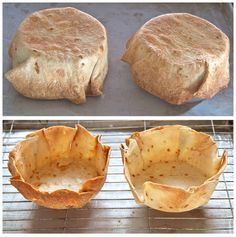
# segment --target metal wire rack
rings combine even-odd
[[[233,233],[233,121],[180,121],[63,121],[59,120],[49,121],[4,121],[3,130],[3,233],[13,233],[17,232],[24,233],[103,233],[174,233]],[[123,174],[123,168],[119,149],[119,145],[134,131],[138,131],[164,124],[178,124],[187,125],[196,130],[203,131],[213,136],[219,147],[219,153],[221,154],[225,148],[228,151],[229,161],[225,172],[221,175],[219,183],[208,204],[195,210],[183,213],[166,213],[154,210],[150,208],[136,204]],[[94,199],[83,208],[79,209],[57,210],[49,209],[38,206],[27,200],[9,183],[10,174],[7,167],[8,157],[9,151],[30,132],[40,128],[58,124],[65,125],[73,127],[78,122],[87,128],[94,134],[102,134],[102,142],[111,146],[112,150],[111,155],[107,179],[102,189]]]

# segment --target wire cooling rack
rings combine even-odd
[[[146,232],[158,233],[233,233],[233,125],[232,121],[46,121],[4,121],[3,132],[3,233],[13,233],[17,232],[24,233],[104,233],[148,233]],[[219,147],[219,152],[221,155],[224,149],[228,150],[229,161],[224,173],[221,175],[219,183],[208,204],[195,210],[183,213],[165,213],[143,206],[136,204],[123,174],[123,169],[119,147],[120,143],[124,143],[125,138],[133,132],[164,124],[180,124],[187,125],[196,130],[205,132],[213,136]],[[57,210],[49,209],[38,206],[27,200],[9,183],[10,174],[7,168],[8,156],[9,151],[30,132],[36,129],[60,124],[74,127],[78,122],[87,128],[94,134],[102,134],[102,142],[112,147],[107,179],[102,189],[92,201],[83,208],[79,209]]]

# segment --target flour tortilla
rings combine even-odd
[[[86,101],[86,96],[97,96],[102,94],[103,83],[108,69],[108,61],[107,57],[108,51],[106,30],[104,26],[95,18],[75,8],[67,7],[65,8],[54,8],[41,10],[30,15],[21,23],[10,45],[9,54],[12,59],[12,64],[13,68],[6,73],[6,78],[10,81],[17,91],[27,97],[38,99],[67,99],[78,104]]]
[[[199,17],[184,13],[175,13],[171,14],[167,14],[156,17],[150,20],[141,27],[128,41],[126,47],[126,51],[121,59],[130,64],[134,81],[142,88],[152,94],[172,104],[182,104],[195,98],[202,99],[207,99],[212,97],[218,93],[222,89],[227,87],[230,79],[229,72],[229,39],[221,30],[209,22]]]
[[[99,192],[103,185],[106,178],[109,159],[109,155],[110,147],[100,143],[100,136],[93,137],[86,129],[80,126],[72,128],[61,126],[54,126],[49,128],[40,130],[29,134],[26,139],[17,144],[14,149],[10,152],[8,166],[12,176],[10,180],[11,184],[17,188],[25,198],[43,206],[56,209],[77,208],[83,207],[86,204]]]
[[[168,212],[181,212],[188,211],[203,205],[208,202],[218,182],[218,178],[226,166],[227,162],[227,154],[225,151],[220,158],[217,154],[217,145],[209,135],[195,131],[187,127],[178,125],[172,126],[164,126],[155,128],[141,132],[134,133],[126,140],[127,148],[121,144],[121,151],[123,159],[124,169],[125,175],[135,199],[137,203],[146,205],[157,210]]]

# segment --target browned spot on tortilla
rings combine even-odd
[[[58,75],[58,76],[63,77],[65,76],[65,73],[63,69],[57,69],[56,72]]]
[[[180,153],[180,149],[179,149],[176,151],[176,154],[178,157]]]
[[[38,21],[38,17],[34,16],[32,16],[31,19],[33,22],[37,22]]]
[[[38,75],[40,71],[39,69],[39,66],[37,62],[35,62],[34,67],[35,70]]]

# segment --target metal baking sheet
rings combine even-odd
[[[123,115],[128,116],[132,115],[147,116],[156,116],[161,115],[165,116],[176,115],[201,116],[205,115],[212,116],[229,116],[233,115],[233,79],[232,69],[233,65],[232,48],[233,22],[232,24],[233,15],[232,4],[228,3],[223,4],[217,3],[167,3],[106,3],[67,3],[63,4],[49,3],[4,3],[3,8],[3,69],[4,73],[10,69],[11,65],[7,51],[11,40],[15,33],[17,28],[22,20],[31,13],[40,9],[56,7],[71,6],[91,14],[104,24],[108,32],[109,48],[109,70],[104,87],[104,94],[99,97],[89,97],[86,103],[81,105],[76,105],[66,100],[46,101],[29,99],[17,93],[8,81],[4,79],[3,86],[3,111],[4,115],[28,115],[32,116],[36,115],[83,116],[116,116]],[[141,89],[133,82],[129,65],[120,60],[125,48],[126,41],[135,32],[148,20],[153,17],[169,12],[187,12],[205,18],[214,24],[227,34],[230,39],[231,45],[231,53],[230,57],[231,71],[231,81],[229,87],[221,92],[212,99],[179,106],[171,105],[164,101],[148,93]]]
[[[233,177],[233,127],[231,122],[227,121],[125,121],[24,121],[5,121],[3,132],[3,201],[2,209],[3,211],[3,233],[68,233],[72,232],[77,233],[192,233],[233,233],[233,188],[234,184]],[[176,124],[176,123],[189,126],[198,131],[205,132],[213,136],[219,147],[219,155],[222,154],[224,149],[228,151],[228,163],[210,200],[206,205],[191,211],[182,213],[167,213],[158,211],[145,206],[141,206],[136,203],[124,176],[121,155],[119,147],[132,132],[137,131],[141,131],[151,127],[167,124]],[[8,155],[17,142],[21,141],[26,135],[36,129],[60,124],[61,125],[74,127],[79,122],[94,134],[101,134],[103,143],[112,147],[107,178],[102,190],[84,207],[80,209],[57,210],[41,207],[25,199],[9,182],[10,174],[7,167]]]

